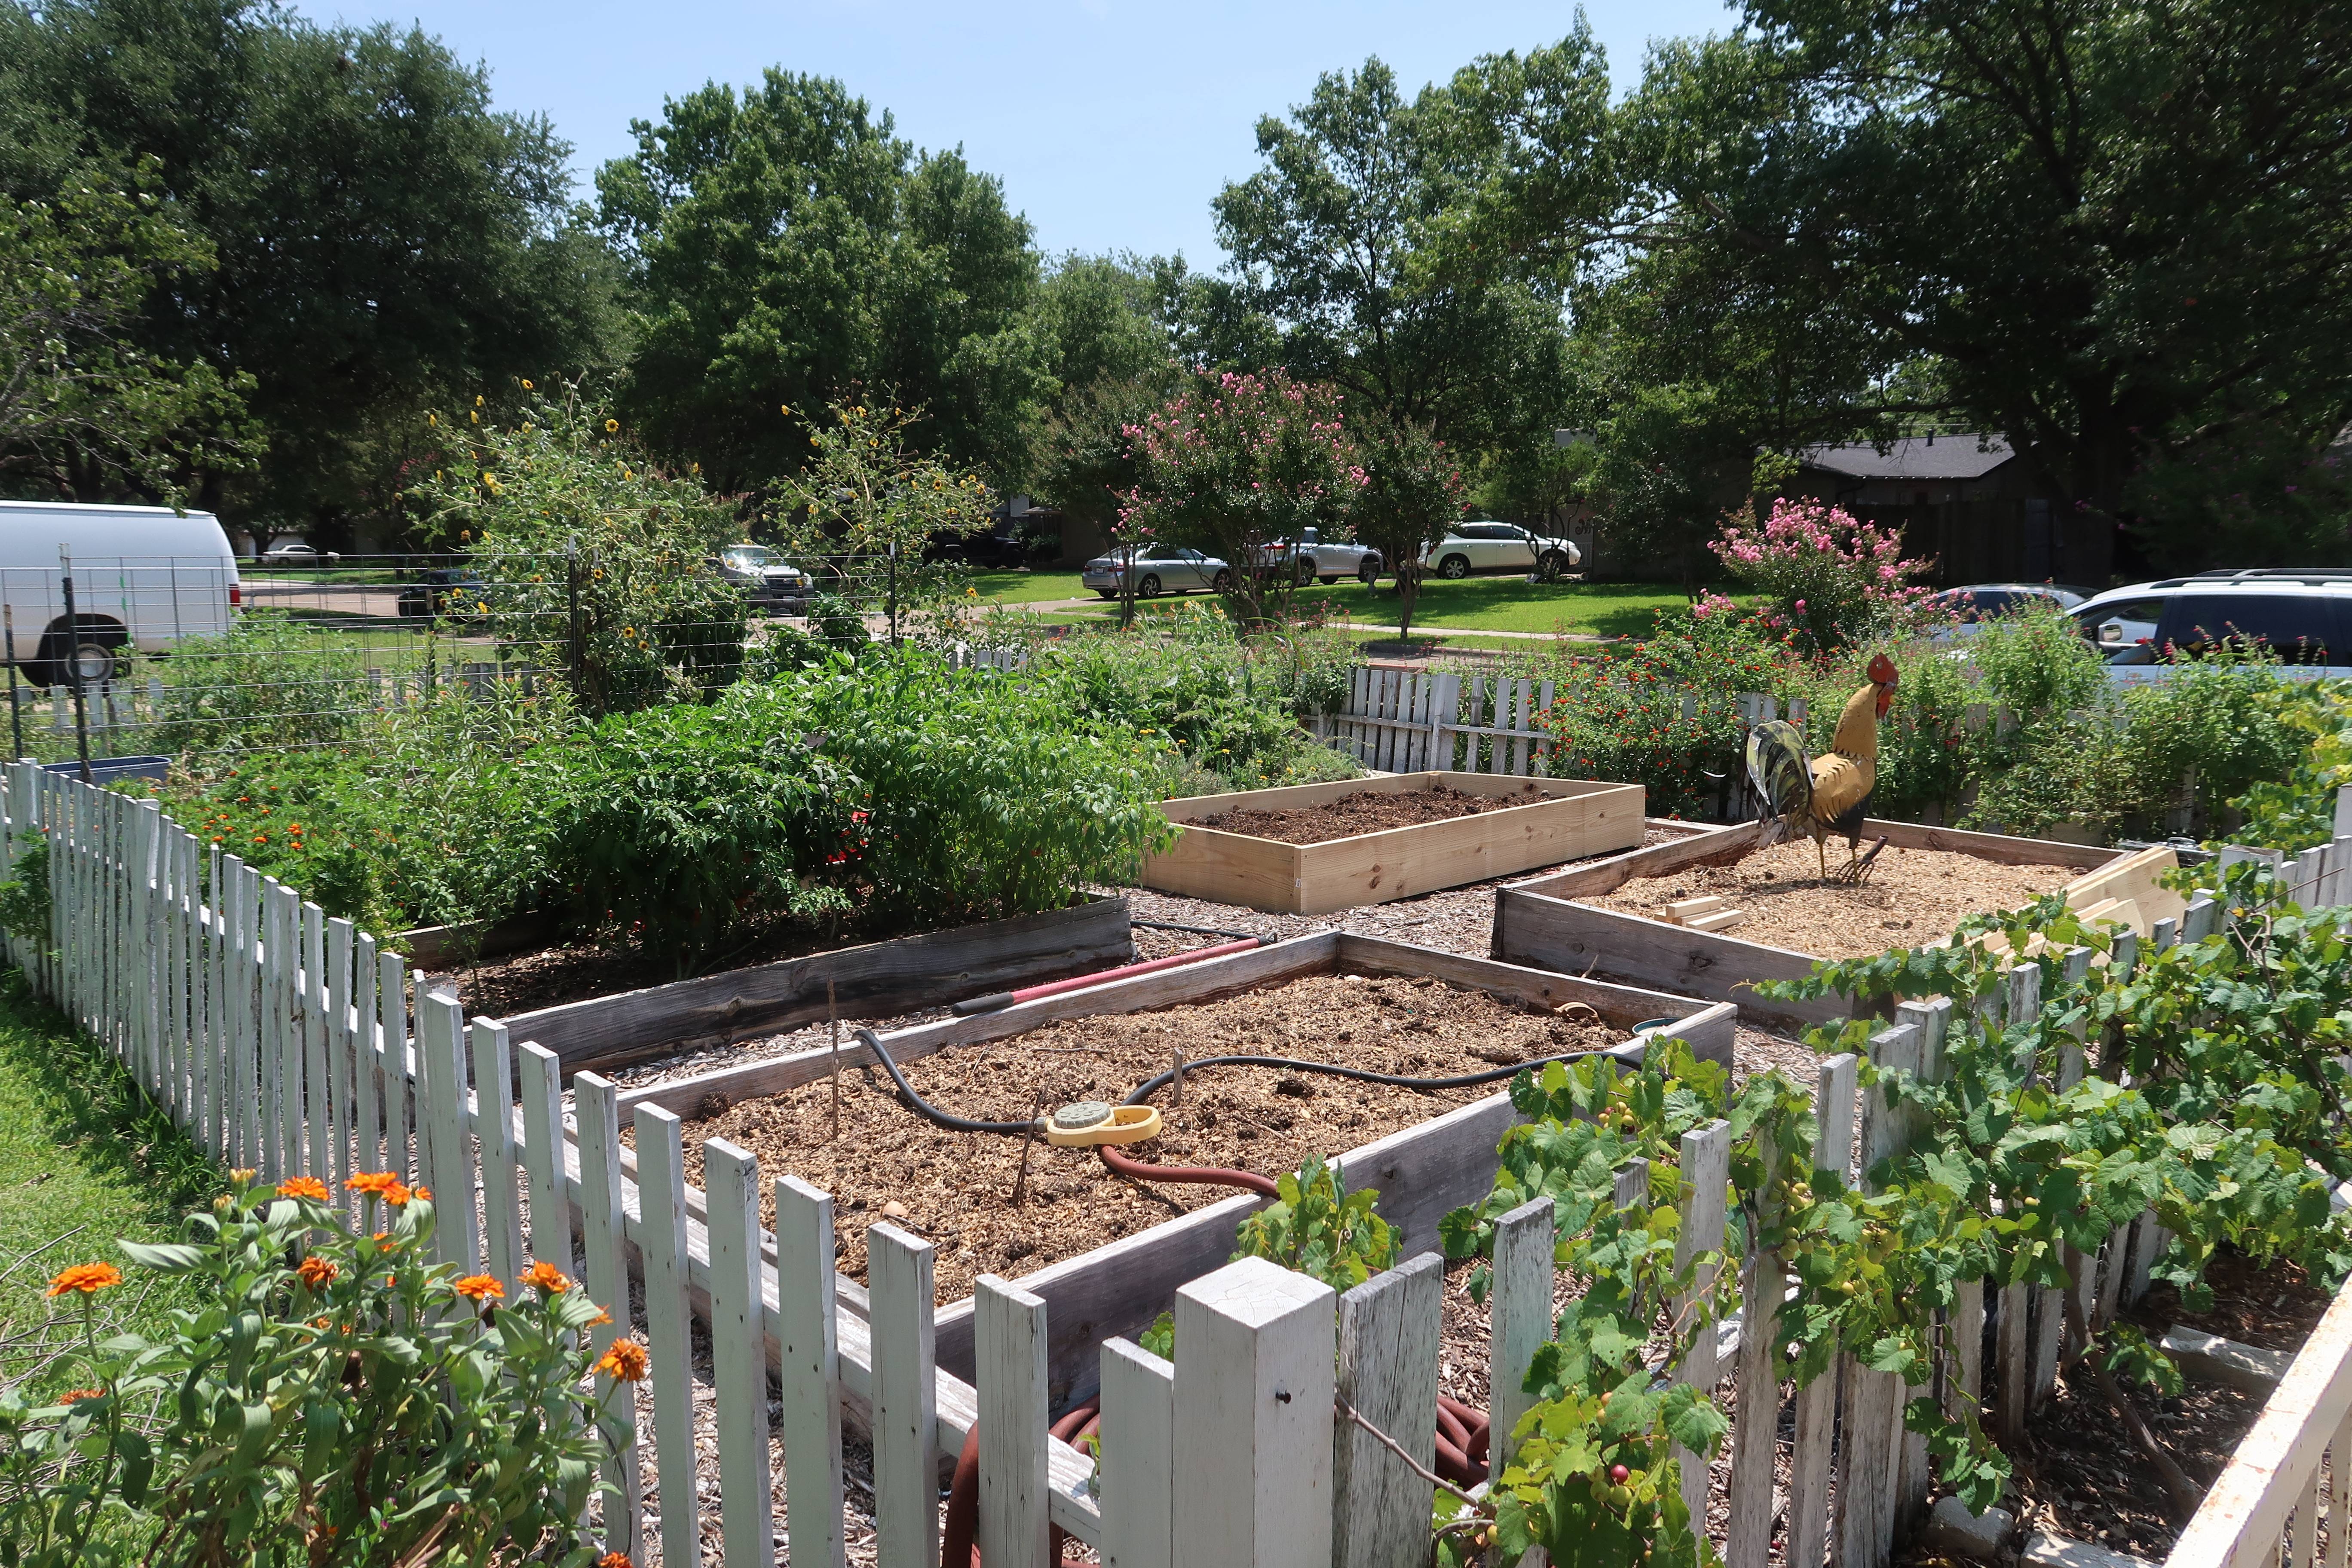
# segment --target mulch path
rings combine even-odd
[[[936,1242],[939,1300],[966,1296],[977,1273],[1024,1274],[1231,1194],[1232,1188],[1133,1184],[1111,1174],[1090,1151],[1030,1147],[1024,1204],[1010,1202],[1024,1146],[1018,1138],[944,1131],[898,1105],[880,1072],[843,1074],[839,1133],[833,1132],[832,1086],[827,1080],[700,1115],[685,1134],[688,1179],[701,1185],[701,1142],[720,1136],[754,1152],[768,1177],[790,1172],[834,1194],[842,1271],[864,1278],[866,1230],[891,1202],[906,1209],[892,1221]],[[1070,1100],[1121,1100],[1134,1085],[1168,1068],[1178,1047],[1192,1059],[1222,1053],[1288,1056],[1417,1077],[1454,1076],[1621,1042],[1622,1030],[1429,979],[1321,974],[1212,1003],[1135,1015],[1067,1021],[1004,1040],[958,1047],[905,1064],[910,1084],[946,1111],[975,1120],[1020,1121]],[[1139,1159],[1283,1173],[1313,1153],[1338,1154],[1504,1089],[1507,1078],[1479,1087],[1426,1092],[1268,1069],[1216,1068],[1188,1074],[1181,1105],[1165,1090],[1158,1097],[1167,1131],[1131,1151]]]
[[[1194,826],[1297,845],[1317,844],[1400,827],[1465,817],[1553,799],[1534,784],[1505,795],[1480,795],[1441,786],[1407,792],[1355,794],[1320,805],[1284,810],[1238,809],[1192,822]]]
[[[1669,902],[1708,895],[1721,896],[1748,918],[1719,934],[1821,957],[1838,959],[1874,956],[1894,947],[1916,947],[1948,936],[1964,916],[2014,908],[2072,881],[2080,873],[2065,867],[2003,865],[1958,852],[1887,847],[1879,854],[1861,888],[1822,880],[1814,844],[1808,838],[1772,846],[1726,868],[1687,868],[1663,877],[1637,879],[1605,895],[1580,898],[1577,902],[1662,920]],[[1829,847],[1832,873],[1845,862],[1843,839]]]

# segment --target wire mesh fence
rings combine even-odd
[[[699,697],[740,677],[882,638],[951,638],[964,591],[954,565],[845,556],[793,563],[758,546],[736,546],[705,561],[603,563],[592,555],[390,555],[233,563],[224,558],[85,558],[54,568],[2,568],[10,754],[118,775],[227,753],[349,744],[364,719],[459,701],[493,707],[562,705],[585,715]]]

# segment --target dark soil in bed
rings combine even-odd
[[[2085,1370],[2059,1383],[2057,1394],[2034,1417],[2015,1459],[2018,1476],[2011,1502],[2025,1529],[2041,1528],[2064,1537],[2160,1562],[2168,1553],[2178,1533],[2162,1485]],[[2261,1348],[2297,1349],[2326,1311],[2330,1299],[2291,1263],[2257,1267],[2235,1253],[2223,1252],[2208,1269],[2216,1300],[2208,1312],[2183,1311],[2172,1287],[2158,1284],[2127,1317],[2155,1340],[2171,1326],[2185,1325]],[[2137,1407],[2171,1456],[2200,1486],[2210,1486],[2263,1408],[2266,1395],[2191,1380],[2179,1398],[2161,1398],[2137,1385],[2126,1385]],[[1909,1562],[1930,1561],[1915,1551]]]
[[[1367,793],[1349,795],[1320,805],[1279,811],[1236,810],[1195,821],[1194,826],[1297,845],[1316,844],[1395,828],[1464,817],[1554,799],[1531,783],[1507,795],[1490,795],[1459,791],[1444,786],[1397,793]]]
[[[688,1179],[701,1184],[701,1142],[721,1136],[756,1153],[768,1177],[790,1172],[834,1194],[842,1271],[864,1279],[866,1227],[884,1217],[935,1242],[939,1300],[965,1297],[978,1273],[1020,1276],[1234,1194],[1232,1188],[1133,1183],[1113,1175],[1090,1150],[1030,1147],[1024,1203],[1010,1202],[1024,1150],[1021,1139],[942,1131],[898,1105],[881,1073],[851,1069],[841,1076],[839,1135],[832,1131],[832,1087],[825,1081],[700,1114],[685,1131]],[[1069,1100],[1122,1100],[1134,1086],[1168,1068],[1177,1047],[1192,1060],[1217,1054],[1279,1055],[1418,1077],[1446,1077],[1621,1043],[1624,1034],[1577,1008],[1570,1016],[1423,977],[1311,976],[1229,999],[1144,1014],[1070,1020],[1009,1039],[955,1047],[904,1064],[910,1084],[946,1111],[978,1120],[1022,1120]],[[1504,1089],[1505,1078],[1481,1087],[1427,1092],[1263,1068],[1214,1068],[1188,1073],[1181,1104],[1164,1089],[1158,1098],[1167,1131],[1128,1152],[1141,1161],[1241,1168],[1270,1175],[1294,1170],[1308,1153],[1338,1154]]]

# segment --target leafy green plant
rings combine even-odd
[[[1399,1254],[1399,1232],[1377,1215],[1378,1191],[1369,1187],[1343,1194],[1335,1170],[1318,1155],[1309,1155],[1297,1171],[1277,1178],[1280,1195],[1276,1202],[1244,1218],[1236,1231],[1236,1256],[1263,1258],[1344,1290],[1364,1282],[1372,1273],[1394,1267]]]
[[[578,1529],[600,1458],[635,1436],[603,1407],[578,1405],[597,1307],[551,1265],[534,1265],[512,1304],[496,1280],[425,1261],[435,1221],[430,1199],[384,1173],[353,1177],[366,1205],[360,1226],[348,1225],[322,1183],[304,1176],[263,1190],[243,1171],[231,1192],[188,1217],[180,1244],[121,1244],[133,1266],[184,1280],[196,1300],[172,1313],[168,1334],[95,1337],[94,1297],[123,1281],[112,1264],[79,1264],[58,1274],[50,1291],[82,1313],[81,1387],[57,1396],[16,1386],[0,1393],[0,1552],[11,1568],[242,1563],[274,1568],[478,1563],[502,1550],[580,1568],[595,1557]],[[634,1345],[598,1364],[624,1377],[643,1374]]]
[[[50,938],[53,904],[49,868],[49,840],[45,831],[35,834],[17,850],[12,876],[0,883],[0,927],[24,940],[45,944]]]
[[[502,425],[479,395],[460,418],[426,416],[445,447],[440,469],[408,493],[422,533],[442,548],[470,552],[484,580],[475,598],[454,593],[444,611],[455,616],[488,616],[500,643],[526,659],[562,668],[585,711],[601,713],[713,690],[734,678],[740,660],[748,604],[706,561],[740,530],[732,509],[707,492],[696,466],[667,471],[625,434],[619,419],[593,405],[578,380],[545,391],[524,380],[518,416]]]

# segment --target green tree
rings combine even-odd
[[[398,491],[414,478],[422,413],[436,401],[516,375],[547,376],[609,360],[618,350],[613,263],[570,207],[567,146],[542,120],[494,110],[487,74],[421,31],[321,26],[257,0],[6,0],[0,4],[0,191],[20,201],[52,195],[79,167],[152,158],[174,219],[211,246],[218,265],[157,280],[134,338],[141,350],[173,363],[209,363],[219,376],[253,375],[247,405],[270,436],[268,457],[243,479],[210,465],[189,476],[195,499],[234,519],[320,528],[333,541],[358,523],[398,515]]]
[[[812,421],[809,465],[780,488],[783,509],[777,523],[785,544],[818,571],[825,600],[812,611],[819,618],[848,618],[856,643],[864,644],[863,613],[880,609],[895,643],[908,612],[923,611],[938,625],[963,587],[961,572],[952,562],[925,563],[927,547],[936,535],[966,533],[987,520],[995,498],[984,480],[913,448],[908,436],[922,421],[920,410],[836,403],[824,422]]]
[[[1377,426],[1368,434],[1359,433],[1359,459],[1366,479],[1350,509],[1357,539],[1380,550],[1394,578],[1399,598],[1400,640],[1409,641],[1412,618],[1423,570],[1423,554],[1463,515],[1465,482],[1452,454],[1428,426]]]
[[[1039,280],[1027,222],[1006,207],[999,181],[971,170],[958,153],[919,153],[839,81],[772,69],[741,93],[716,82],[667,104],[661,122],[634,121],[637,153],[606,164],[597,176],[603,224],[627,260],[640,342],[625,392],[626,405],[659,445],[701,462],[727,489],[759,489],[791,479],[808,461],[807,434],[778,408],[886,401],[923,410],[914,438],[961,461],[1018,474],[1031,420],[1052,390],[1049,355],[1028,314]]]
[[[0,195],[0,483],[29,493],[70,496],[126,487],[164,498],[177,496],[193,470],[229,471],[249,464],[260,445],[244,417],[241,395],[254,385],[250,376],[224,377],[207,362],[173,363],[142,353],[131,340],[150,291],[177,275],[212,266],[211,248],[176,226],[153,199],[90,184],[70,184],[51,202],[14,203]]]
[[[1656,184],[1674,213],[1722,243],[1716,256],[1761,287],[1829,297],[1885,341],[1885,363],[1932,358],[1952,412],[2011,438],[2039,479],[2084,510],[2125,519],[2133,473],[2269,428],[2283,444],[2314,449],[2352,413],[2352,272],[2342,261],[2352,235],[2351,58],[2326,41],[2343,32],[2342,6],[2321,0],[2253,7],[2216,0],[2063,0],[2039,6],[1987,6],[1960,0],[1750,0],[1747,37],[1720,47],[1724,69],[1654,73],[1645,91],[1669,130]],[[1773,114],[1759,120],[1757,84],[1774,85]]]
[[[1282,326],[1281,360],[1293,374],[1339,385],[1354,409],[1395,422],[1428,424],[1456,444],[1483,447],[1545,440],[1569,388],[1559,290],[1532,270],[1486,266],[1466,247],[1442,244],[1452,209],[1470,197],[1492,159],[1496,137],[1465,134],[1465,113],[1447,89],[1431,89],[1409,101],[1389,67],[1374,58],[1355,73],[1327,73],[1288,119],[1262,118],[1256,134],[1264,168],[1215,198],[1217,230],[1245,301]]]
[[[1344,426],[1341,402],[1334,389],[1271,372],[1263,376],[1201,372],[1180,394],[1129,431],[1141,476],[1120,517],[1129,536],[1193,547],[1230,563],[1229,592],[1244,625],[1255,625],[1285,605],[1295,582],[1289,570],[1264,570],[1275,544],[1299,539],[1307,527],[1336,531],[1344,526],[1365,479]]]

